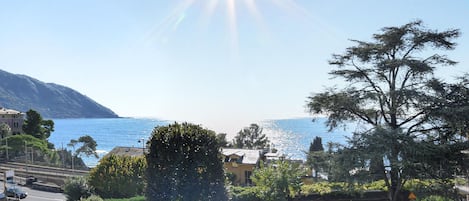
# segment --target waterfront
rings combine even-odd
[[[154,127],[168,124],[171,122],[148,118],[110,118],[108,119],[54,119],[55,125],[55,130],[50,137],[49,141],[54,144],[56,149],[60,149],[65,148],[69,150],[73,148],[67,146],[71,139],[77,139],[81,136],[86,135],[92,136],[96,141],[98,145],[98,152],[101,157],[117,146],[142,147],[143,145],[140,139],[148,139]],[[323,144],[330,142],[345,143],[347,139],[343,136],[350,136],[349,132],[342,129],[329,133],[324,125],[324,119],[318,119],[314,122],[309,118],[299,118],[297,119],[269,120],[258,122],[264,129],[263,133],[265,133],[275,148],[284,153],[290,158],[299,159],[305,159],[304,151],[308,149],[310,143],[315,136],[319,136],[323,138]],[[93,158],[84,158],[84,162],[91,167],[97,164],[99,159]]]

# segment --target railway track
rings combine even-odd
[[[69,169],[52,167],[36,165],[27,164],[23,163],[9,162],[0,163],[0,172],[3,178],[3,172],[10,170],[14,170],[15,174],[17,178],[18,182],[25,182],[25,178],[32,176],[43,182],[52,183],[57,185],[62,186],[67,178],[75,176],[86,176],[88,173],[88,171],[78,170],[73,170]]]

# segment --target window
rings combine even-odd
[[[252,181],[250,177],[251,177],[252,173],[252,171],[245,171],[245,184],[248,185],[252,185]]]

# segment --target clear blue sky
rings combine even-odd
[[[313,92],[320,92],[327,86],[335,84],[338,80],[330,80],[327,73],[332,69],[327,63],[333,53],[341,53],[352,44],[348,39],[368,40],[384,26],[398,26],[420,18],[428,28],[443,30],[450,28],[461,28],[462,36],[457,40],[459,47],[447,55],[461,63],[449,70],[437,71],[438,75],[448,79],[469,71],[469,0],[446,1],[410,0],[385,1],[379,0],[212,0],[76,0],[72,1],[52,0],[0,0],[0,68],[15,74],[25,74],[46,82],[52,82],[73,88],[111,109],[121,116],[153,117],[197,123],[220,132],[234,132],[251,123],[267,119],[291,118],[309,116],[305,111],[306,97]]]

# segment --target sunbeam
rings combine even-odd
[[[237,52],[238,50],[238,40],[237,21],[236,4],[235,0],[227,0],[226,5],[227,13],[228,25],[230,38],[230,42],[231,46],[234,50],[234,52]]]
[[[168,15],[164,19],[161,23],[155,25],[147,35],[145,40],[147,44],[151,44],[155,42],[161,43],[165,43],[169,40],[169,36],[172,32],[176,31],[178,27],[185,18],[186,13],[189,8],[194,4],[195,0],[184,0]]]
[[[270,34],[262,12],[262,5],[266,5],[270,4],[282,11],[292,15],[300,16],[305,19],[310,17],[305,10],[301,7],[293,0],[181,0],[172,11],[164,19],[151,30],[147,36],[146,41],[148,43],[167,43],[173,32],[177,31],[185,20],[191,19],[195,16],[189,16],[188,11],[194,9],[200,9],[199,26],[206,30],[208,26],[212,23],[214,16],[220,16],[214,13],[222,12],[225,15],[227,40],[232,52],[236,54],[239,48],[240,37],[238,27],[240,22],[239,15],[244,12],[240,9],[246,9],[256,26],[261,31],[263,36],[269,36]],[[201,5],[199,7],[194,5]]]

